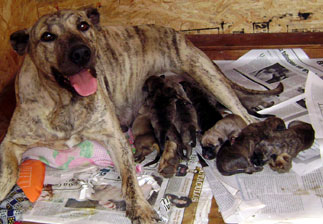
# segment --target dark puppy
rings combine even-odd
[[[178,146],[183,146],[180,135],[177,130],[174,124],[176,115],[176,102],[178,98],[177,93],[174,88],[170,87],[166,84],[164,76],[150,76],[146,81],[144,85],[144,91],[147,91],[148,95],[146,99],[146,103],[149,108],[150,119],[154,132],[159,144],[160,152],[154,160],[146,164],[145,166],[148,166],[158,162],[165,148],[165,144],[167,139],[171,139],[175,141]]]
[[[217,109],[217,102],[209,97],[208,94],[195,84],[191,82],[183,81],[179,83],[181,84],[188,97],[191,101],[196,111],[197,117],[197,122],[200,130],[200,134],[202,135],[208,130],[214,126],[218,121],[222,119],[222,115],[220,113]],[[215,158],[214,147],[212,146],[202,144],[202,151],[203,157],[208,158]]]
[[[186,151],[185,158],[189,159],[192,153],[192,148],[196,146],[196,132],[198,131],[197,116],[196,112],[192,104],[182,99],[178,99],[176,102],[176,112],[175,125],[177,129],[181,136],[182,141],[185,147]]]
[[[284,130],[285,126],[284,122],[280,119],[275,117],[268,117],[265,121],[254,123],[249,125],[243,129],[238,137],[232,145],[227,141],[220,149],[217,155],[216,163],[219,171],[224,175],[232,175],[238,173],[246,173],[250,174],[254,172],[262,171],[263,157],[258,158],[258,155],[255,155],[255,146],[263,139],[268,138],[273,131]]]
[[[198,124],[202,134],[213,126],[214,126],[216,122],[223,118],[222,117],[222,116],[218,111],[216,107],[217,106],[217,102],[211,98],[210,98],[208,94],[204,91],[197,85],[192,83],[192,82],[183,81],[179,83],[183,86],[184,90],[188,97],[191,101],[196,111]]]
[[[166,85],[172,88],[176,91],[177,96],[176,105],[176,111],[175,126],[181,137],[184,146],[186,151],[185,155],[182,154],[182,157],[188,160],[192,153],[192,148],[196,146],[196,136],[197,138],[196,132],[199,130],[197,122],[197,116],[196,111],[191,101],[188,97],[183,88],[179,83],[182,79],[175,75],[166,75]]]
[[[296,157],[300,151],[302,151],[311,147],[314,141],[315,137],[315,132],[311,125],[307,123],[300,121],[293,121],[288,125],[288,129],[280,131],[271,132],[268,139],[264,139],[255,147],[255,152],[259,154],[263,154],[264,160],[269,160],[269,166],[274,170],[280,173],[287,172],[289,171],[292,165],[292,158]]]

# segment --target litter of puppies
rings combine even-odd
[[[146,100],[132,126],[132,130],[135,142],[136,151],[134,155],[136,163],[144,160],[146,156],[156,150],[157,154],[156,159],[144,165],[148,166],[159,162],[158,172],[164,177],[169,178],[175,174],[177,167],[183,159],[188,161],[198,140],[202,148],[202,157],[207,160],[216,159],[217,168],[222,175],[231,175],[239,173],[246,173],[250,174],[263,170],[263,166],[268,164],[271,169],[280,173],[288,172],[292,165],[292,159],[296,157],[300,151],[310,148],[314,141],[315,132],[310,124],[300,121],[292,121],[286,129],[283,119],[270,115],[265,115],[266,119],[247,125],[240,116],[233,114],[226,115],[223,111],[223,106],[208,97],[207,93],[201,89],[193,82],[185,80],[180,81],[164,75],[160,76],[152,76],[146,80],[143,90],[147,95]],[[243,95],[239,100],[247,99],[248,94],[252,96],[267,95],[264,91],[257,93],[242,87]],[[268,91],[268,95],[279,93],[284,89],[281,83],[276,89]],[[242,88],[234,84],[233,88],[239,96]],[[254,110],[253,114],[258,116]]]

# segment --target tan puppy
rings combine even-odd
[[[145,155],[146,156],[156,150],[157,150],[159,154],[159,148],[157,140],[155,136],[153,126],[152,128],[150,117],[149,110],[147,107],[147,105],[143,105],[141,109],[140,108],[139,113],[134,122],[132,125],[132,132],[134,139],[134,143],[136,150],[134,156],[136,162],[141,162],[145,159]]]
[[[21,55],[27,53],[16,81],[17,106],[13,115],[7,134],[0,147],[1,159],[0,192],[0,199],[4,198],[15,184],[18,176],[18,167],[23,152],[30,148],[37,146],[46,146],[56,149],[64,149],[75,145],[86,139],[98,141],[111,151],[114,162],[119,169],[122,179],[122,190],[126,203],[128,216],[133,222],[146,223],[154,223],[158,217],[143,195],[138,185],[135,172],[132,151],[120,127],[130,127],[143,103],[145,97],[141,90],[146,79],[151,75],[171,71],[193,80],[234,113],[240,115],[248,124],[254,120],[247,112],[235,94],[227,80],[220,71],[205,54],[191,44],[184,35],[172,29],[153,25],[148,25],[128,27],[116,26],[101,27],[99,23],[99,13],[95,8],[85,10],[64,10],[41,17],[31,28],[13,33],[10,38],[13,48]]]
[[[229,114],[219,121],[210,129],[206,131],[202,137],[201,142],[202,147],[203,145],[203,150],[202,154],[205,159],[214,159],[220,148],[224,143],[224,142],[228,140],[231,142],[240,134],[241,130],[247,126],[247,125],[240,116],[232,114]]]

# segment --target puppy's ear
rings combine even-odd
[[[148,92],[148,87],[147,83],[145,83],[142,88],[143,93],[144,92]]]
[[[99,24],[100,20],[100,14],[96,8],[88,8],[86,9],[85,9],[87,16],[90,20],[91,20],[92,24],[96,25]]]
[[[29,35],[27,31],[28,30],[20,30],[15,32],[10,35],[10,41],[13,48],[19,55],[23,55],[27,50],[28,45],[29,41]]]

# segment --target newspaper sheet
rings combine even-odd
[[[276,49],[274,50],[254,50],[249,52],[236,61],[229,63],[218,63],[221,70],[232,80],[249,88],[258,89],[267,89],[274,88],[278,82],[283,82],[285,88],[283,93],[275,100],[275,105],[269,108],[262,109],[259,113],[272,114],[282,118],[287,124],[296,119],[311,123],[316,132],[316,140],[311,148],[299,154],[293,161],[292,169],[289,173],[279,174],[273,171],[266,165],[263,171],[251,175],[245,174],[238,174],[231,176],[221,176],[216,167],[215,160],[207,161],[208,166],[203,168],[225,223],[322,223],[323,215],[323,170],[322,153],[323,121],[322,109],[323,101],[322,97],[323,93],[323,59],[310,60],[301,49]],[[201,154],[201,148],[197,146],[197,152]]]
[[[101,168],[94,166],[90,166],[73,170],[67,170],[63,171],[47,167],[46,171],[45,186],[39,199],[34,203],[33,208],[23,215],[23,220],[27,221],[47,223],[74,223],[83,224],[132,223],[125,215],[125,203],[121,195],[121,179],[118,173],[112,168]],[[186,220],[190,220],[189,223],[204,224],[208,223],[208,212],[210,209],[212,198],[212,194],[210,188],[205,179],[204,171],[199,164],[197,156],[195,152],[189,161],[180,164],[175,176],[169,179],[161,177],[157,171],[157,164],[150,167],[145,167],[138,175],[139,184],[150,203],[163,219],[163,223],[179,224]],[[156,154],[151,154],[143,163],[143,164],[155,158]]]

